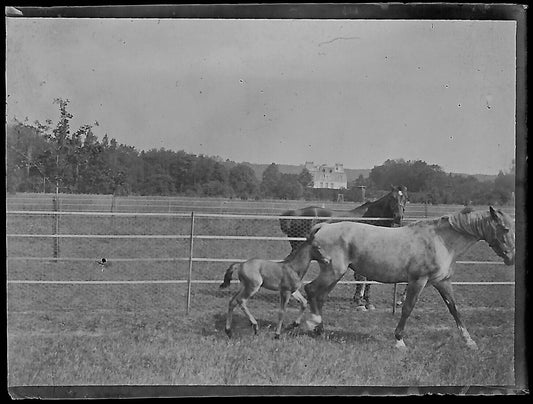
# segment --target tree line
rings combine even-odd
[[[313,189],[312,176],[305,168],[298,174],[281,173],[274,162],[264,170],[261,178],[257,178],[252,166],[245,163],[238,163],[220,158],[169,150],[163,148],[138,151],[135,147],[119,143],[106,134],[100,141],[93,131],[98,122],[83,125],[74,131],[71,127],[72,114],[68,110],[69,100],[57,99],[53,102],[59,106],[59,118],[56,124],[48,119],[44,124],[37,121],[30,123],[16,120],[6,125],[6,188],[8,192],[56,192],[93,194],[136,195],[173,195],[235,197],[245,199],[251,198],[336,200],[341,193],[346,201],[362,201],[361,186],[365,187],[365,199],[379,197],[390,188],[390,184],[407,186],[411,202],[488,204],[489,203],[504,204],[512,202],[514,187],[514,160],[508,172],[501,171],[494,181],[479,181],[476,177],[445,173],[438,165],[431,165],[422,161],[388,160],[381,165],[373,168],[367,178],[360,176],[343,190],[323,189]]]

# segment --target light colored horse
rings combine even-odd
[[[349,265],[354,265],[358,272],[370,279],[385,283],[408,282],[406,299],[403,305],[401,317],[395,331],[396,347],[406,348],[402,337],[405,324],[423,288],[428,283],[434,286],[442,297],[467,345],[474,349],[478,348],[463,324],[457,309],[450,279],[454,271],[454,266],[457,256],[465,251],[480,240],[485,240],[498,256],[502,257],[506,265],[513,265],[515,254],[514,224],[512,219],[501,211],[489,207],[488,211],[474,211],[470,208],[465,208],[458,213],[431,220],[423,220],[398,228],[387,228],[358,223],[344,222],[330,224],[320,223],[312,229],[310,239],[320,255],[320,272],[316,279],[306,285],[305,289],[310,306],[311,315],[306,324],[311,329],[318,327],[317,332],[322,331],[322,307],[329,293],[345,273]]]
[[[308,302],[298,289],[302,286],[302,279],[308,270],[311,260],[314,259],[313,248],[309,242],[304,242],[299,248],[294,251],[282,262],[275,262],[256,258],[240,263],[234,263],[226,270],[224,281],[219,288],[225,288],[229,286],[233,273],[237,271],[240,282],[240,287],[229,302],[225,331],[230,338],[231,334],[232,314],[235,307],[239,305],[250,321],[255,334],[257,334],[258,328],[257,322],[247,307],[246,302],[263,287],[270,290],[280,291],[280,305],[278,322],[275,333],[275,338],[279,338],[287,305],[291,295],[300,302],[300,313],[292,326],[299,326]]]

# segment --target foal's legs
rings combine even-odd
[[[231,330],[232,318],[233,311],[236,306],[239,305],[251,323],[255,334],[257,334],[258,326],[257,322],[249,310],[246,305],[246,301],[250,298],[260,289],[260,285],[248,290],[243,286],[239,290],[232,298],[229,303],[228,312],[226,323],[225,332],[230,338],[232,334]]]
[[[238,296],[242,294],[242,293],[244,289],[242,286],[240,288],[229,301],[225,329],[226,334],[227,334],[230,338],[232,334],[231,328],[232,320],[232,316],[234,308],[238,305],[238,301],[237,300]]]
[[[406,348],[405,344],[403,340],[403,331],[407,320],[410,314],[416,303],[421,292],[425,286],[427,282],[427,276],[422,278],[409,280],[407,287],[407,296],[405,301],[402,307],[401,317],[395,331],[396,344],[394,345],[398,348],[404,349]]]
[[[278,322],[275,333],[275,338],[279,340],[280,336],[283,321],[286,310],[287,305],[290,298],[291,294],[290,290],[280,290],[280,308],[278,314]]]
[[[469,348],[473,349],[477,349],[477,345],[472,339],[466,328],[463,324],[459,313],[456,307],[454,295],[452,286],[449,280],[443,280],[433,285],[438,291],[443,299],[454,319],[456,323],[457,327],[466,343]]]

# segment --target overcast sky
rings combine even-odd
[[[423,160],[452,172],[497,174],[500,169],[508,170],[515,153],[515,21],[357,20],[70,19],[8,18],[6,22],[7,42],[6,71],[7,119],[58,120],[59,110],[51,101],[58,97],[70,100],[69,111],[73,114],[72,129],[99,121],[94,133],[100,138],[105,134],[140,150],[162,147],[197,154],[216,155],[239,162],[291,164],[340,162],[347,168],[372,168],[388,159]]]

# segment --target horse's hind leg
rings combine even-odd
[[[367,311],[367,308],[365,304],[365,300],[367,291],[367,284],[357,283],[355,292],[353,298],[355,305],[355,310],[360,311]],[[358,282],[362,282],[366,281],[366,278],[354,272],[354,279]],[[350,265],[350,269],[354,270],[354,268]]]
[[[249,310],[247,306],[247,300],[253,296],[260,289],[260,285],[253,287],[253,289],[249,290],[244,289],[242,295],[238,299],[238,304],[240,305],[241,309],[245,314],[248,318],[252,326],[254,332],[257,336],[258,328],[258,324],[256,320]]]
[[[421,292],[425,286],[427,282],[427,277],[417,279],[413,280],[410,280],[407,287],[407,296],[402,308],[401,317],[395,331],[396,344],[395,345],[397,348],[404,349],[406,348],[405,344],[403,340],[403,331],[407,320],[410,314],[416,303]]]
[[[307,301],[298,289],[292,295],[300,304],[300,311],[298,316],[296,320],[293,322],[292,327],[297,327],[299,326],[304,315],[307,307]]]
[[[363,297],[365,304],[366,309],[369,310],[373,310],[376,308],[375,307],[370,301],[370,284],[368,283],[367,282],[364,286],[364,293]]]
[[[454,295],[452,286],[449,280],[444,280],[432,285],[437,289],[444,301],[453,317],[460,332],[468,347],[472,349],[477,349],[477,344],[474,342],[466,328],[463,324],[459,313],[456,307]]]
[[[407,290],[407,286],[406,286],[401,294],[399,299],[396,302],[396,306],[398,307],[402,306],[403,303],[406,299]]]
[[[240,302],[240,306],[242,310],[247,316],[252,326],[255,335],[257,335],[258,331],[258,324],[256,320],[251,313],[247,307],[246,303],[247,299],[243,299],[241,303]]]
[[[280,307],[278,315],[278,322],[275,333],[275,338],[279,340],[280,336],[283,321],[286,310],[287,305],[291,294],[289,290],[281,290],[280,293]]]
[[[226,333],[230,338],[232,335],[231,327],[232,323],[232,316],[234,308],[239,304],[238,301],[239,297],[243,292],[245,290],[241,287],[234,295],[230,300],[228,305],[228,309],[226,321],[225,330]]]
[[[319,333],[323,330],[322,319],[322,308],[330,291],[331,291],[347,270],[347,266],[336,266],[336,269],[331,263],[327,264],[320,264],[321,269],[320,274],[310,283],[306,284],[304,288],[310,305],[311,317],[307,322],[308,328],[313,329],[317,328],[317,332]]]

